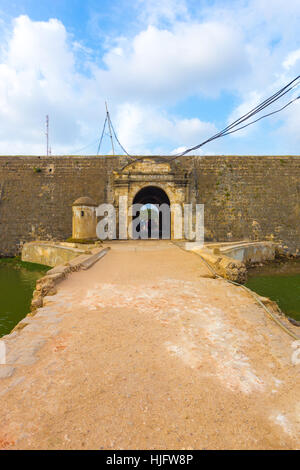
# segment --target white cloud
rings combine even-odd
[[[282,118],[282,124],[278,130],[278,134],[283,141],[285,146],[286,153],[295,153],[299,155],[300,135],[299,128],[300,130],[300,100],[298,100],[288,108],[284,112]]]
[[[228,125],[234,122],[239,119],[257,106],[260,102],[264,101],[262,95],[256,91],[252,91],[245,97],[241,104],[236,107],[229,116],[227,124]],[[251,132],[255,131],[256,127],[254,126],[250,126],[237,132],[230,135],[236,138],[242,138]],[[250,118],[249,121],[242,123],[239,127],[245,125],[258,118],[258,114],[257,116]]]
[[[99,114],[96,110],[96,104],[100,97],[95,92],[95,83],[77,72],[75,66],[75,57],[64,26],[59,20],[50,20],[46,22],[33,22],[26,16],[21,16],[14,20],[12,33],[8,39],[7,48],[2,53],[0,64],[0,153],[45,153],[44,123],[46,114],[50,114],[51,136],[55,141],[56,149],[60,151],[69,151],[82,142],[82,138],[90,139],[90,133],[96,131],[96,124],[91,124]]]
[[[147,150],[147,153],[170,153],[170,149],[180,145],[186,147],[192,144],[196,144],[215,133],[216,129],[214,125],[207,122],[203,122],[198,119],[178,119],[161,112],[160,110],[149,106],[141,106],[130,103],[127,103],[119,107],[117,118],[119,137],[129,151],[135,153],[141,153]]]
[[[67,36],[66,31],[62,23],[55,19],[51,19],[47,22],[36,22],[32,21],[26,16],[20,16],[15,20],[13,34],[9,43],[8,56],[8,64],[17,71],[29,69],[47,76],[52,79],[56,79],[60,76],[62,71],[68,71],[72,70],[74,63],[72,54],[68,51],[66,42]]]
[[[122,42],[116,53],[114,48],[104,56],[104,61],[107,67],[107,71],[99,70],[95,71],[96,75],[104,85],[104,90],[108,95],[127,96],[131,99],[139,98],[149,102],[155,100],[165,103],[171,100],[177,100],[193,94],[218,95],[222,89],[233,89],[238,78],[246,72],[248,67],[246,51],[239,31],[217,22],[209,22],[201,24],[183,23],[177,23],[172,30],[162,29],[152,26],[136,35],[132,41]]]
[[[183,119],[167,111],[169,105],[180,107],[180,103],[189,97],[197,96],[216,99],[224,91],[235,95],[236,107],[228,113],[230,121],[243,114],[292,78],[299,64],[300,54],[299,26],[300,16],[300,0],[290,0],[288,9],[284,0],[254,0],[242,2],[215,2],[208,8],[195,7],[192,13],[186,0],[138,0],[140,18],[144,21],[139,32],[123,38],[109,37],[106,44],[106,53],[102,58],[106,68],[101,68],[96,62],[90,63],[95,52],[78,39],[69,36],[64,25],[56,19],[37,23],[26,16],[16,18],[7,36],[8,26],[2,27],[0,57],[0,153],[44,153],[44,122],[46,114],[50,114],[51,136],[55,152],[66,153],[83,146],[97,137],[104,113],[104,100],[108,100],[121,142],[132,153],[168,152],[176,147],[193,146],[216,131],[214,124],[201,120],[201,107],[197,119]],[[299,142],[299,106],[294,106],[292,113],[290,108],[275,122],[281,126],[280,138],[288,134],[288,143],[296,149]],[[274,132],[270,141],[276,149]]]
[[[166,21],[172,23],[174,23],[178,18],[187,20],[189,17],[188,9],[186,1],[180,0],[138,0],[137,4],[140,10],[140,16],[142,20],[148,24],[155,25],[159,24],[162,21]]]
[[[64,25],[56,19],[45,22],[35,22],[24,16],[15,19],[13,30],[8,42],[8,47],[0,65],[0,136],[1,144],[0,153],[44,153],[45,149],[44,122],[46,114],[50,114],[50,137],[56,153],[68,153],[94,139],[99,133],[99,110],[104,110],[104,101],[105,91],[120,75],[115,59],[128,61],[126,55],[121,48],[112,49],[107,58],[108,72],[93,67],[95,74],[90,80],[76,70],[76,50],[83,51],[77,43],[70,43]],[[176,88],[184,87],[196,79],[188,80],[183,72],[184,63],[191,74],[196,60],[196,66],[203,67],[205,52],[203,44],[198,52],[196,47],[187,58],[187,42],[183,47],[183,56],[181,64],[176,60],[178,40],[189,32],[184,28],[178,30],[179,38],[175,34],[150,28],[133,40],[135,55],[130,63],[131,71],[125,70],[123,77],[127,79],[126,86],[131,87],[133,96],[146,104],[127,103],[128,91],[125,86],[117,101],[118,92],[113,87],[109,95],[113,97],[110,104],[117,117],[117,129],[121,142],[132,152],[146,152],[158,151],[167,152],[176,145],[188,145],[191,141],[196,142],[216,128],[211,124],[202,122],[198,119],[179,119],[162,112],[160,107],[148,104],[152,93],[165,94],[170,83],[170,77],[179,67],[180,71],[174,79]],[[199,30],[201,36],[208,32],[217,37],[217,29],[215,25],[206,26]],[[147,76],[158,59],[156,78]],[[194,40],[198,33],[198,27],[184,41]],[[158,58],[161,36],[167,40]],[[213,58],[211,68],[215,67],[216,58]],[[146,88],[152,85],[149,97]],[[167,66],[162,67],[165,60],[169,60]],[[207,71],[207,76],[211,76],[212,71]],[[142,82],[148,77],[147,83]]]
[[[283,67],[288,70],[295,66],[295,65],[300,59],[300,49],[297,49],[297,50],[290,52],[286,58],[283,63]]]

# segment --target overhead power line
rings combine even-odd
[[[299,96],[292,100],[282,107],[274,111],[264,115],[257,119],[245,125],[231,131],[222,134],[222,136],[228,135],[243,129],[265,118],[280,112],[281,111],[282,111],[293,103],[297,100],[300,99],[300,94]]]
[[[119,145],[123,151],[126,155],[132,158],[134,158],[134,157],[130,155],[122,145],[119,140],[116,133],[110,118],[110,114],[109,117],[109,119],[112,130],[113,130],[114,136]]]
[[[96,145],[98,143],[98,139],[96,140],[95,140],[91,142],[85,146],[79,149],[78,149],[75,151],[70,152],[70,155],[75,155],[92,146]]]
[[[242,124],[276,102],[281,98],[298,86],[300,85],[300,74],[298,76],[271,96],[263,101],[248,112],[230,124],[225,128],[199,144],[187,149],[168,160],[172,161],[202,147],[208,143],[219,138],[235,133],[263,119],[276,114],[282,111],[296,101],[300,99],[300,95],[290,101],[283,106],[276,110],[263,115],[258,118],[243,125]],[[103,140],[105,134],[110,137],[111,141],[113,155],[115,155],[115,149],[113,139],[114,138],[124,153],[135,161],[144,159],[146,157],[137,157],[130,155],[121,143],[113,126],[107,104],[106,102],[106,116],[98,147],[97,154],[99,156]],[[95,144],[95,141],[73,153],[73,154],[77,153]],[[105,132],[108,125],[108,133]]]
[[[98,147],[97,154],[98,156],[99,154],[102,143],[104,135],[107,122],[107,114],[105,119],[103,128],[101,136]]]
[[[191,147],[169,159],[169,161],[173,161],[177,159],[186,155],[192,151],[200,148],[210,142],[217,139],[236,132],[245,128],[263,119],[276,114],[282,111],[296,101],[300,99],[300,95],[297,97],[291,100],[286,104],[280,108],[272,112],[266,114],[244,125],[240,125],[245,122],[265,109],[270,106],[288,93],[295,88],[300,85],[300,74],[296,78],[291,81],[285,86],[242,116],[226,127],[222,130],[203,142],[195,146]],[[141,157],[135,158],[131,156],[136,161],[144,159],[146,157]]]
[[[241,124],[271,105],[277,101],[296,87],[300,84],[300,74],[295,79],[290,82],[285,86],[251,110],[219,132],[203,142],[184,151],[176,155],[171,161],[172,161],[189,153],[194,150],[198,149],[210,142],[221,137],[231,134],[251,125],[265,118],[280,112],[289,106],[297,100],[300,99],[300,95],[287,103],[287,104],[276,110],[270,113],[266,114],[255,120],[243,126],[240,126]]]

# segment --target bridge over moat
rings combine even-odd
[[[58,285],[56,295],[45,297],[43,307],[37,310],[35,316],[25,318],[27,326],[4,339],[7,345],[7,365],[0,367],[0,393],[6,405],[0,409],[0,448],[19,449],[175,449],[217,449],[233,448],[250,449],[297,448],[299,444],[299,391],[298,371],[291,362],[291,340],[240,287],[230,286],[224,281],[212,279],[211,274],[195,255],[184,251],[169,241],[114,241],[108,254],[87,271],[75,272]]]

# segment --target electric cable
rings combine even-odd
[[[300,75],[299,75],[286,85],[242,116],[227,126],[223,129],[201,143],[197,145],[187,149],[182,152],[177,154],[172,158],[168,158],[168,161],[171,162],[186,155],[192,151],[200,148],[210,142],[219,138],[232,134],[249,126],[263,119],[276,114],[282,111],[300,98],[300,95],[289,102],[280,108],[272,112],[266,114],[242,126],[241,124],[270,106],[299,85],[300,83]],[[136,157],[129,154],[120,141],[115,130],[110,117],[109,111],[107,110],[106,116],[103,129],[99,143],[97,153],[98,156],[99,154],[105,132],[106,124],[108,123],[112,130],[115,139],[122,150],[126,155],[134,161],[142,160],[146,158],[145,156],[141,157]],[[94,141],[93,143],[73,153],[73,154],[77,153],[94,144]],[[124,168],[128,165],[126,164]]]
[[[247,113],[242,116],[219,132],[214,135],[200,144],[190,148],[176,155],[170,160],[172,161],[179,157],[183,156],[190,152],[199,148],[212,141],[216,139],[230,134],[232,129],[238,126],[243,122],[272,104],[299,85],[300,74],[284,87],[255,107]],[[299,96],[286,105],[272,113],[267,114],[256,120],[250,123],[246,126],[240,127],[237,131],[260,120],[271,115],[281,111],[298,99],[299,99]]]
[[[118,138],[113,125],[110,117],[110,115],[108,112],[108,117],[113,133],[116,140],[119,145],[125,154],[131,158],[133,159],[136,157],[134,157],[128,153],[124,147],[123,147]]]
[[[91,147],[91,146],[96,144],[98,141],[98,139],[90,143],[84,147],[81,148],[77,150],[70,153],[69,155],[75,155],[89,147]]]
[[[104,135],[105,130],[107,121],[107,114],[105,119],[103,128],[101,136],[99,143],[97,153],[97,157],[99,154],[100,150],[102,143],[102,142]]]
[[[257,119],[243,126],[236,129],[223,134],[221,135],[223,136],[228,135],[243,129],[265,118],[280,112],[289,106],[294,102],[299,99],[300,99],[300,94],[299,96],[289,102],[285,105],[279,109],[265,115],[264,115]]]

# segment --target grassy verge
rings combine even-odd
[[[95,244],[97,242],[101,243],[101,241],[99,238],[98,240],[92,239],[77,239],[69,238],[65,241],[69,243],[84,244]]]
[[[0,258],[0,267],[3,266],[10,266],[16,268],[16,269],[25,268],[30,271],[37,271],[46,272],[51,269],[53,269],[49,266],[38,264],[26,262],[23,262],[20,257],[15,257],[13,258]]]

